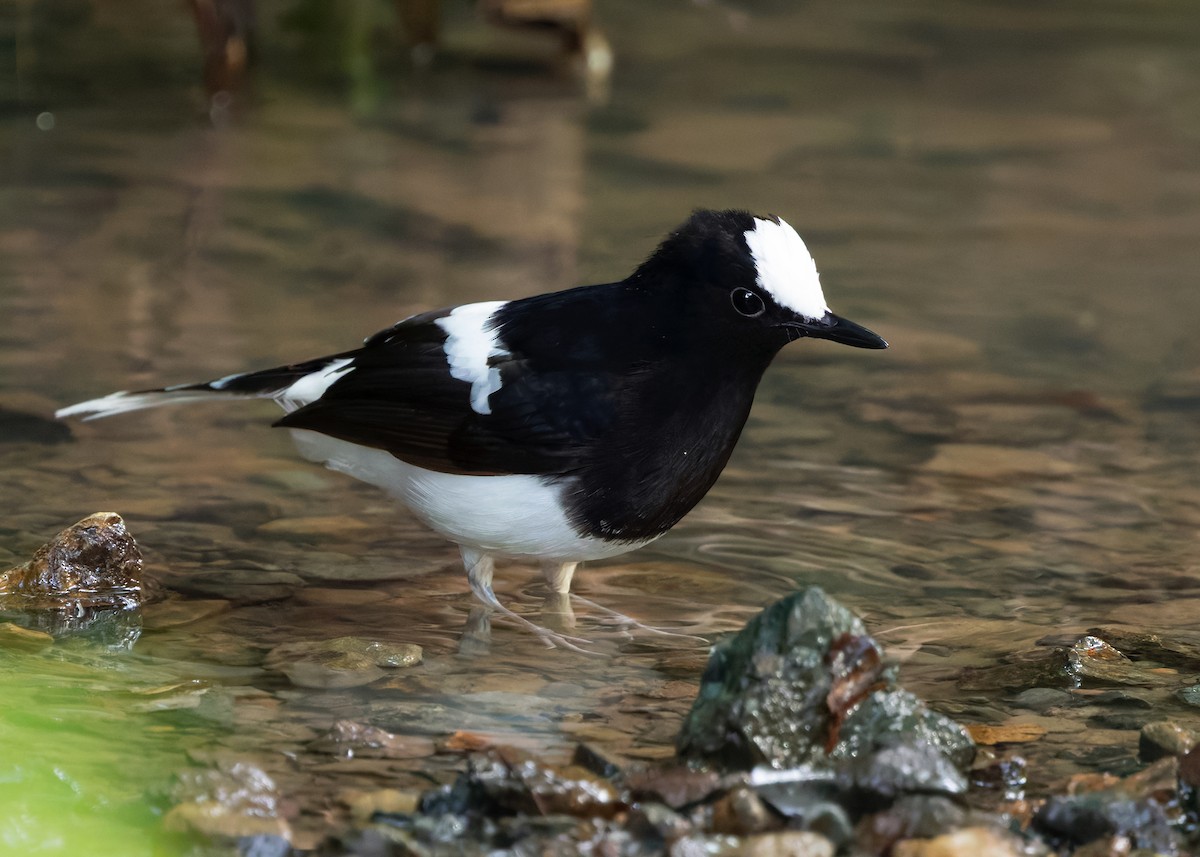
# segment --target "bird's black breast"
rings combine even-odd
[[[586,534],[612,540],[635,541],[657,537],[671,528],[702,499],[723,471],[747,419],[761,371],[710,374],[702,381],[685,381],[673,372],[650,371],[635,379],[634,390],[611,432],[599,439],[568,486],[568,515]]]
[[[663,300],[669,289],[652,290],[629,283],[599,288],[563,308],[561,324],[535,326],[532,314],[514,313],[502,329],[541,370],[530,374],[540,378],[549,366],[569,362],[560,391],[539,398],[541,410],[559,413],[559,421],[587,415],[569,434],[581,440],[577,451],[557,474],[564,482],[568,516],[583,533],[611,540],[639,541],[664,534],[702,499],[726,465],[748,416],[757,385],[778,347],[777,343],[752,341],[726,333],[701,310],[690,315],[685,306]],[[536,318],[555,311],[553,304],[540,310]],[[505,397],[505,387],[493,399]],[[599,379],[599,389],[588,387]]]

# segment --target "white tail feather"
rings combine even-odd
[[[274,400],[289,412],[318,399],[334,383],[352,368],[352,357],[313,361],[298,367],[285,367],[261,372],[229,375],[205,384],[190,384],[137,392],[122,391],[60,409],[54,414],[59,418],[82,416],[85,421],[156,407],[205,401],[257,398]],[[310,372],[301,371],[313,365],[320,367]]]
[[[55,413],[56,418],[83,416],[84,420],[98,419],[128,412],[169,405],[182,404],[200,401],[246,398],[245,394],[223,393],[216,391],[194,390],[161,390],[159,391],[133,392],[121,391],[102,397],[59,409]]]

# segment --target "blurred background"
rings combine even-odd
[[[581,736],[635,757],[666,753],[686,700],[651,693],[665,682],[695,682],[705,654],[663,637],[627,640],[581,681],[574,655],[544,652],[530,635],[497,624],[491,659],[454,655],[470,602],[453,549],[372,490],[299,462],[266,405],[166,410],[65,428],[48,420],[53,408],[111,391],[198,380],[342,350],[410,313],[465,301],[506,298],[622,278],[695,207],[740,207],[785,217],[809,243],[832,308],[889,338],[891,351],[865,352],[808,341],[787,349],[767,376],[739,450],[712,495],[654,547],[581,571],[578,591],[648,622],[712,638],[798,586],[817,583],[857,609],[903,663],[907,685],[958,717],[997,724],[1031,718],[1048,733],[1030,752],[1038,777],[1135,764],[1137,731],[1068,718],[1014,709],[1009,689],[961,687],[959,672],[1102,622],[1191,634],[1200,615],[1200,341],[1200,8],[1188,0],[1021,2],[620,0],[515,2],[9,0],[0,22],[0,567],[21,561],[62,526],[100,508],[122,513],[147,554],[147,573],[183,604],[207,604],[181,622],[147,621],[109,641],[61,640],[55,658],[0,665],[12,711],[0,734],[30,751],[7,762],[10,806],[0,843],[41,843],[53,817],[63,850],[103,828],[126,848],[164,848],[150,793],[201,747],[295,749],[334,712],[420,732],[505,729],[554,748]],[[262,665],[266,650],[292,640],[352,633],[423,644],[423,676],[382,691],[300,692]],[[202,680],[230,703],[209,719],[125,705],[121,692]],[[502,601],[537,612],[536,573],[514,565],[497,578]],[[344,783],[336,772],[311,773],[293,789],[327,793]],[[580,611],[580,632],[605,635],[598,618]]]

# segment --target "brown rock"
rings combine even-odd
[[[343,794],[341,799],[347,806],[356,822],[363,824],[367,823],[375,813],[413,814],[420,804],[420,792],[401,791],[396,789],[380,789],[366,792],[350,792]]]
[[[24,628],[11,622],[0,623],[0,649],[13,650],[40,650],[53,645],[54,640],[53,636],[45,632]]]
[[[394,759],[423,758],[434,755],[435,747],[432,739],[424,736],[398,735],[368,724],[350,720],[338,720],[329,732],[309,745],[311,749],[347,758],[359,756]]]
[[[1144,761],[1151,762],[1166,756],[1180,756],[1190,752],[1197,745],[1199,736],[1196,731],[1173,721],[1164,720],[1146,724],[1141,730],[1139,738],[1139,757]]]
[[[704,800],[721,786],[721,776],[714,771],[693,769],[685,764],[676,762],[644,767],[632,767],[624,773],[624,781],[635,797],[658,800],[673,808],[678,808]]]
[[[1114,835],[1100,838],[1084,845],[1073,852],[1073,857],[1125,857],[1131,853],[1133,844],[1128,836],[1122,835]]]
[[[569,815],[581,818],[610,818],[628,809],[616,787],[607,780],[578,765],[555,766],[541,761],[532,754],[513,747],[496,747],[475,758],[472,763],[472,778],[490,799],[512,811],[541,815]]]
[[[422,647],[412,644],[392,644],[355,637],[342,637],[323,641],[304,641],[281,644],[268,653],[265,663],[266,668],[284,673],[294,685],[319,689],[335,689],[361,686],[383,678],[386,669],[410,666],[419,663],[422,657]]]
[[[767,833],[749,837],[739,844],[738,853],[744,857],[833,857],[836,849],[831,841],[817,833],[805,831],[783,831],[772,833]]]
[[[1194,788],[1200,787],[1200,748],[1194,748],[1182,757],[1179,762],[1179,777],[1182,782]]]
[[[0,599],[16,599],[25,609],[53,609],[69,602],[92,606],[134,606],[140,601],[143,559],[136,543],[118,513],[101,512],[92,514],[57,534],[52,540],[37,550],[29,562],[0,573]]]
[[[966,728],[971,737],[977,744],[988,745],[993,745],[1005,743],[1023,743],[1035,741],[1045,735],[1047,730],[1043,727],[1033,723],[1013,723],[1001,725],[975,724],[966,724]]]
[[[736,786],[712,804],[710,830],[716,833],[724,833],[742,836],[759,833],[778,828],[783,826],[782,819],[767,808],[757,794],[745,786]]]
[[[194,832],[211,837],[224,837],[232,839],[262,835],[274,835],[290,838],[290,829],[286,820],[270,816],[259,816],[245,813],[236,808],[214,800],[200,800],[181,803],[172,808],[164,817],[163,824],[168,831],[179,832]]]
[[[895,857],[985,857],[1020,857],[1022,851],[1012,837],[990,828],[980,827],[965,828],[930,839],[909,839],[896,843],[891,853]]]
[[[290,826],[283,815],[275,782],[265,771],[250,762],[236,761],[210,769],[185,771],[180,774],[175,796],[183,799],[165,815],[164,826],[167,830],[181,832],[193,831],[207,836],[233,838],[261,835],[275,835],[290,838]]]

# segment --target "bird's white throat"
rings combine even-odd
[[[815,262],[802,239],[790,225],[781,219],[777,221],[755,218],[755,228],[745,231],[744,236],[756,266],[758,286],[782,307],[790,309],[811,320],[821,319],[828,310]]]

